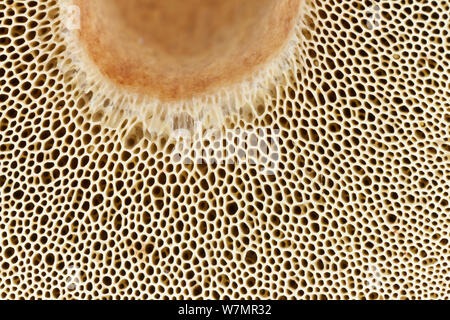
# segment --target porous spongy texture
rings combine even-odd
[[[449,262],[450,106],[449,71],[449,1],[304,1],[304,20],[296,50],[295,67],[284,72],[281,82],[274,85],[265,104],[255,104],[256,117],[229,116],[228,128],[252,130],[264,127],[278,133],[277,165],[268,170],[247,161],[190,163],[172,157],[177,146],[148,136],[142,126],[124,115],[124,121],[116,130],[88,118],[83,111],[91,103],[60,64],[68,55],[57,33],[59,17],[57,1],[3,0],[0,4],[0,298],[22,298],[115,298],[160,299],[164,298],[381,299],[448,299],[450,295]]]

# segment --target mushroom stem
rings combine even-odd
[[[173,101],[187,99],[214,91],[221,87],[238,82],[279,53],[288,39],[298,14],[300,0],[125,0],[74,0],[81,10],[81,26],[78,36],[83,48],[102,74],[116,85],[132,92],[156,98],[162,101]]]

